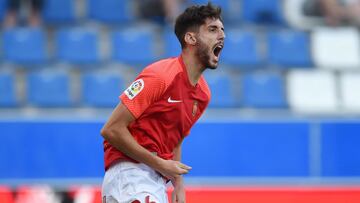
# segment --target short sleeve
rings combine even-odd
[[[166,85],[164,80],[157,74],[149,71],[145,71],[139,75],[136,79],[120,96],[122,102],[128,109],[132,113],[135,118],[138,118],[147,108],[161,97],[165,90]]]

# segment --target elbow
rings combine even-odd
[[[111,136],[111,130],[109,128],[105,127],[103,127],[100,132],[101,136],[106,140],[109,140]]]
[[[106,140],[111,143],[112,142],[121,139],[121,136],[122,138],[124,134],[126,134],[127,127],[126,126],[121,124],[122,123],[106,123],[100,131],[101,136]]]
[[[120,127],[114,127],[105,125],[101,130],[100,133],[104,139],[108,141],[108,142],[112,142],[113,140],[117,140],[120,136],[121,138],[121,129],[118,128]]]

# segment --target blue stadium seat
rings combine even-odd
[[[304,32],[298,31],[293,31],[288,30],[284,31],[273,31],[269,32],[267,37],[268,49],[269,63],[278,65],[283,66],[310,67],[312,64],[310,49],[310,42],[308,34]]]
[[[235,92],[237,90],[235,90],[233,82],[229,76],[225,74],[205,74],[205,77],[211,91],[211,100],[209,106],[210,107],[218,108],[227,107],[235,107],[238,103]]]
[[[100,22],[109,23],[122,23],[130,21],[134,19],[134,16],[132,12],[133,10],[132,5],[133,7],[133,1],[129,0],[87,0],[89,18],[100,21]]]
[[[4,31],[2,36],[4,60],[7,61],[27,65],[36,65],[44,63],[47,61],[47,44],[46,46],[47,40],[44,31],[40,29],[32,28],[11,28]]]
[[[72,63],[76,64],[80,64],[87,65],[97,63],[100,61],[100,56],[98,44],[98,33],[94,30],[85,29],[81,28],[74,28],[72,29],[63,29],[59,30],[56,34],[56,42],[57,56],[60,61]]]
[[[2,21],[4,19],[6,12],[7,8],[7,4],[8,0],[0,0],[0,20]]]
[[[74,0],[46,0],[45,2],[44,0],[43,17],[44,21],[48,23],[72,23],[76,21],[76,17],[75,2]]]
[[[232,23],[238,23],[241,19],[241,14],[240,16],[241,10],[241,4],[239,0],[233,1],[235,0],[213,0],[211,1],[214,5],[219,6],[220,6],[222,10],[222,17],[225,22],[225,24]],[[207,4],[209,0],[191,0],[190,3],[193,4],[202,5]]]
[[[163,36],[164,41],[164,45],[165,45],[164,49],[165,53],[164,52],[165,57],[175,57],[180,55],[181,51],[181,45],[176,36],[174,32],[175,31],[170,30],[166,30],[164,33],[164,38]]]
[[[0,107],[10,107],[15,106],[18,104],[18,100],[16,95],[15,78],[13,74],[5,72],[1,72],[3,73],[0,73]]]
[[[224,64],[231,65],[236,65],[242,67],[252,67],[262,64],[262,59],[258,47],[256,38],[255,33],[243,31],[234,30],[230,30],[226,32],[225,45],[223,50],[221,54],[221,59]]]
[[[252,23],[267,24],[281,24],[285,23],[282,10],[282,0],[243,0],[242,3],[242,15],[244,21]]]
[[[153,32],[148,29],[126,29],[128,30],[116,31],[112,33],[112,58],[117,61],[129,64],[147,64],[154,61],[156,57],[154,51],[155,53],[155,41],[153,37]]]
[[[119,102],[119,97],[124,89],[124,82],[121,76],[115,73],[105,73],[93,72],[91,73],[87,73],[82,76],[82,100],[84,104],[88,106],[101,107],[115,107]]]
[[[28,73],[26,87],[27,85],[27,100],[30,105],[41,107],[68,107],[72,105],[71,93],[70,86],[70,79],[69,75],[65,72],[60,72],[51,70],[53,71],[35,72]]]
[[[283,108],[287,107],[287,103],[285,93],[285,87],[283,78],[279,74],[269,73],[248,73],[243,76],[242,81],[242,102],[245,107],[264,108]]]
[[[231,5],[228,4],[230,4],[229,0],[212,0],[211,3],[214,3],[212,4],[220,6],[226,8],[227,8]],[[207,3],[210,1],[208,0],[191,0],[189,1],[193,4],[202,5],[208,4]]]

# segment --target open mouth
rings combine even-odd
[[[220,53],[223,48],[224,45],[221,43],[219,44],[218,44],[214,47],[213,52],[216,57],[219,57]]]

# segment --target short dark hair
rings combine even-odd
[[[186,33],[187,32],[191,29],[195,30],[199,29],[200,26],[204,24],[206,19],[209,18],[220,19],[222,22],[221,13],[221,9],[219,6],[215,6],[210,2],[209,1],[207,5],[196,5],[188,7],[184,12],[177,17],[175,24],[175,33],[183,49],[185,46],[185,42],[184,37]]]

